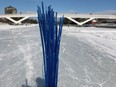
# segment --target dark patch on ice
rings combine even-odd
[[[36,79],[37,87],[45,87],[45,80],[39,77]]]
[[[32,87],[28,85],[28,80],[26,78],[25,82],[26,83],[21,86],[23,87]]]

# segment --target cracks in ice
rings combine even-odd
[[[24,60],[26,63],[26,77],[29,83],[31,83],[31,79],[33,78],[33,73],[34,69],[32,61],[31,57],[32,58],[30,45],[28,44],[27,43],[24,47],[19,45],[20,52],[21,51],[24,55]]]
[[[74,79],[77,80],[79,80],[77,76],[76,75],[76,71],[75,73],[74,69],[70,68],[65,68],[68,72],[68,76],[69,76]]]
[[[70,76],[72,79],[79,80],[78,76],[77,78],[77,73],[76,72],[71,65],[70,62],[68,62],[64,61],[66,62],[62,61],[66,66],[65,70],[69,73],[66,73],[66,75]]]
[[[104,81],[101,83],[98,84],[100,85],[98,86],[103,87],[103,85],[109,81],[112,74],[110,71],[108,78]]]
[[[110,72],[106,79],[107,80],[105,80],[102,82],[94,82],[92,81],[90,75],[89,77],[89,72],[87,67],[85,66],[84,70],[85,74],[85,78],[86,76],[85,81],[85,82],[89,84],[96,84],[100,86],[100,87],[104,87],[102,86],[109,81],[110,81],[110,80],[112,73],[113,72]]]
[[[91,83],[91,81],[92,83],[91,78],[88,73],[89,73],[86,66],[85,66],[84,70],[85,74],[85,78],[86,76],[85,81],[87,83]]]

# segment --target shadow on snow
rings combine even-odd
[[[39,77],[37,79],[36,77],[36,81],[35,79],[37,86],[38,87],[45,87],[45,85],[44,81],[45,83],[44,79],[43,79]],[[28,85],[28,82],[26,78],[25,82],[26,83],[21,86],[24,87],[32,87]]]

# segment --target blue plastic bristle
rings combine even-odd
[[[42,8],[38,6],[38,11],[37,9],[38,17],[39,24],[41,39],[42,47],[43,51],[43,55],[44,69],[45,86],[46,87],[57,87],[58,79],[58,73],[59,59],[59,55],[60,45],[62,30],[63,25],[63,21],[64,17],[61,17],[58,25],[57,18],[57,13],[55,13],[51,7],[52,6],[48,6],[47,10],[45,12],[43,1],[42,4]]]

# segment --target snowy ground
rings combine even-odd
[[[66,25],[63,29],[63,34],[61,43],[60,56],[59,76],[58,87],[116,87],[116,34],[116,29],[105,28],[83,27],[80,28],[76,27],[66,27]],[[24,87],[27,78],[27,85],[30,87],[42,87],[44,81],[42,75],[42,52],[40,38],[38,26],[32,25],[34,26],[11,26],[5,25],[7,26],[1,26],[0,24],[0,87]]]

